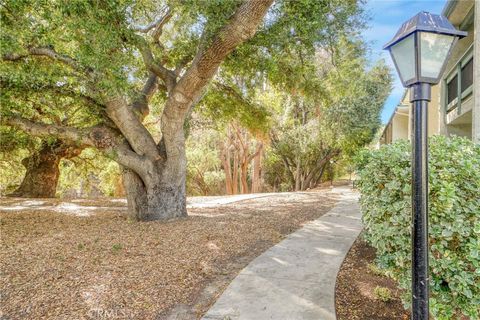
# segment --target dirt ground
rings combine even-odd
[[[335,203],[334,195],[325,190],[315,192],[285,193],[211,207],[189,208],[189,218],[166,222],[130,222],[124,216],[126,203],[119,199],[62,202],[58,200],[32,199],[0,199],[1,256],[1,274],[0,319],[194,319],[200,317],[239,271],[255,257],[307,222],[325,214]]]
[[[399,297],[401,293],[393,280],[382,275],[368,267],[374,262],[375,256],[375,249],[367,244],[360,236],[351,248],[344,261],[337,277],[335,298],[337,318],[339,320],[405,320],[409,319],[409,313],[404,310],[402,303]],[[390,301],[385,302],[378,299],[374,293],[377,286],[387,288],[392,292]]]

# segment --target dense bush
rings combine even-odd
[[[430,310],[435,319],[460,319],[462,314],[472,319],[480,319],[480,146],[464,138],[436,136],[430,139],[429,150],[429,230],[431,289]],[[361,203],[366,240],[377,249],[377,263],[406,290],[404,301],[406,306],[410,305],[411,257],[411,189],[410,144],[404,140],[373,151],[365,151],[358,157],[357,162],[359,178],[358,187],[361,193]]]

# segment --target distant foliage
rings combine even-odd
[[[280,174],[284,177],[280,184],[268,177],[268,181],[281,188],[288,184],[287,189],[304,190],[311,188],[331,177],[343,171],[348,171],[348,158],[357,150],[371,142],[380,125],[380,111],[391,90],[391,77],[390,70],[382,60],[370,68],[366,56],[364,45],[361,41],[353,40],[349,42],[343,39],[336,55],[332,56],[336,61],[333,65],[327,57],[310,62],[323,68],[315,74],[309,74],[305,81],[298,84],[310,87],[309,82],[314,81],[316,85],[310,90],[295,87],[289,91],[295,93],[280,96],[283,106],[282,110],[274,114],[271,134],[272,146],[271,150],[277,157],[270,157],[271,161],[276,159],[284,165],[284,170],[273,172],[277,175]]]
[[[187,179],[186,186],[188,195],[193,196],[218,195],[225,193],[225,177],[221,167],[220,159],[216,145],[220,142],[222,138],[219,133],[212,129],[198,129],[193,131],[194,135],[191,135],[187,141],[186,156],[187,154]]]
[[[4,196],[13,192],[20,184],[25,173],[25,168],[22,164],[22,159],[28,157],[32,150],[38,148],[39,143],[33,138],[17,130],[0,125],[0,196]]]
[[[23,150],[17,149],[7,153],[3,152],[0,152],[0,196],[4,196],[13,192],[20,184],[22,180],[25,173],[25,169],[21,162],[22,159],[28,156],[28,150]]]
[[[72,159],[63,159],[60,164],[60,170],[61,174],[57,188],[57,196],[68,198],[85,197],[124,196],[124,192],[121,177],[121,173],[118,164],[102,155],[100,152],[92,148],[87,148],[79,156]]]
[[[480,319],[480,146],[464,138],[436,136],[430,139],[429,174],[429,230],[431,289],[430,310],[435,319],[460,319],[462,314],[472,319]],[[377,249],[377,263],[398,281],[401,287],[407,290],[404,300],[407,307],[410,303],[409,296],[411,277],[411,187],[410,144],[404,140],[373,151],[365,151],[358,158],[359,189],[361,193],[361,204],[366,240]]]

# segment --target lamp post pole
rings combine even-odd
[[[468,33],[456,29],[446,17],[426,12],[421,12],[402,24],[392,40],[385,45],[384,49],[389,50],[404,87],[410,87],[410,100],[412,107],[412,250],[412,320],[429,320],[428,235],[428,130],[427,115],[428,103],[431,99],[431,85],[438,84],[452,49],[458,39],[465,37]]]
[[[428,103],[431,99],[431,86],[427,83],[418,83],[411,86],[410,97],[410,101],[412,105],[412,216],[412,320],[428,320],[429,316],[429,302],[428,253],[428,116]]]

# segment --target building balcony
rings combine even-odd
[[[444,80],[443,91],[444,97],[445,123],[448,125],[464,125],[472,122],[472,115],[471,115],[474,104],[473,97],[474,93],[473,76],[473,45],[471,45],[454,66],[450,70]]]

